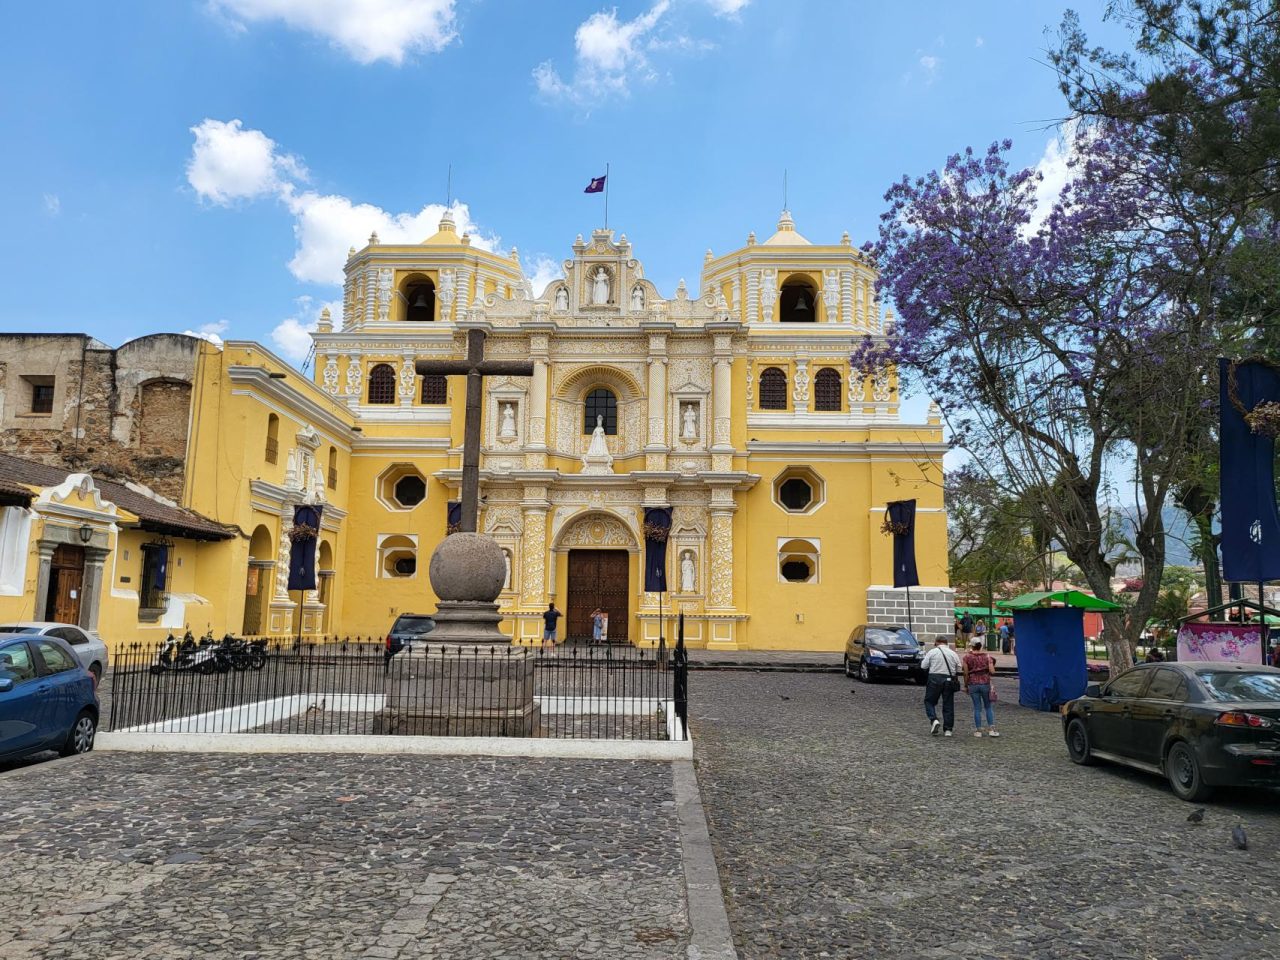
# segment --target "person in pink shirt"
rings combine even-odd
[[[970,694],[974,706],[975,726],[975,737],[982,737],[984,728],[983,717],[985,710],[986,728],[990,737],[1000,737],[999,732],[995,729],[994,710],[992,703],[992,682],[995,666],[994,658],[983,651],[981,639],[975,637],[971,642],[970,649],[965,655],[962,663],[965,688]]]

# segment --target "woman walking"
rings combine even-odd
[[[971,644],[971,649],[963,658],[963,670],[965,686],[971,697],[974,706],[975,726],[975,737],[983,736],[983,716],[985,710],[986,728],[990,737],[1000,737],[994,726],[994,709],[992,703],[992,679],[995,665],[993,658],[982,650],[982,641],[975,637]]]

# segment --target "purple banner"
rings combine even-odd
[[[1177,661],[1230,662],[1262,664],[1262,639],[1260,625],[1254,624],[1199,623],[1186,623],[1180,628],[1177,638]]]

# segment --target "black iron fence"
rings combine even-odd
[[[106,728],[114,732],[357,734],[530,737],[658,740],[687,739],[687,662],[682,643],[672,650],[613,645],[534,648],[499,645],[468,646],[416,643],[390,656],[381,638],[341,638],[299,642],[293,638],[263,638],[252,644],[231,640],[202,646],[136,643],[116,651],[102,694]]]

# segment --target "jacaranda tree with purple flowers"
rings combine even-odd
[[[865,341],[855,358],[867,366],[893,362],[906,377],[920,379],[943,409],[954,439],[1011,498],[1042,513],[1045,526],[1097,596],[1110,599],[1117,562],[1136,553],[1144,565],[1144,585],[1124,614],[1111,615],[1105,633],[1113,668],[1125,667],[1156,600],[1165,557],[1165,532],[1161,514],[1187,447],[1188,425],[1204,397],[1199,375],[1208,346],[1202,320],[1167,267],[1186,254],[1187,238],[1170,219],[1156,168],[1142,161],[1134,129],[1116,125],[1108,130],[1097,127],[1074,142],[1074,177],[1048,210],[1037,206],[1038,174],[1009,167],[1007,141],[980,153],[969,150],[949,158],[943,169],[893,185],[873,253],[879,264],[881,291],[897,307],[898,322],[882,339]]]

